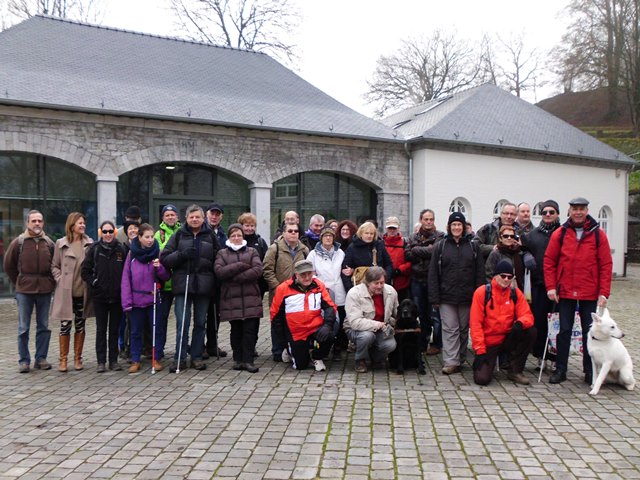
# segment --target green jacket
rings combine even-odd
[[[155,233],[154,238],[158,241],[161,251],[162,251],[172,235],[178,230],[179,230],[181,226],[180,222],[176,222],[175,226],[172,228],[167,225],[163,222],[161,222],[158,229]],[[163,291],[171,291],[172,286],[171,279],[168,279],[164,284]]]

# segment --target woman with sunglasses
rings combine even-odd
[[[106,221],[100,225],[101,238],[90,247],[82,264],[81,274],[88,287],[93,303],[96,316],[96,341],[97,373],[106,371],[107,353],[108,352],[109,370],[122,370],[117,361],[118,355],[118,334],[120,321],[123,314],[121,304],[121,282],[126,250],[122,243],[116,239],[114,222]]]
[[[507,260],[514,266],[515,276],[517,286],[520,290],[524,290],[524,277],[525,271],[522,248],[520,241],[513,226],[503,225],[499,230],[497,244],[487,258],[485,265],[486,278],[487,282],[491,282],[495,274],[496,265],[502,260]]]

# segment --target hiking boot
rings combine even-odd
[[[447,366],[442,367],[442,374],[449,375],[453,374],[458,373],[461,371],[461,367],[458,365],[451,365]]]
[[[530,382],[526,376],[522,373],[508,373],[507,378],[515,383],[522,385],[528,385],[531,383]]]
[[[235,362],[231,369],[239,371],[245,370],[245,364],[241,362]]]
[[[121,371],[122,369],[121,365],[117,362],[113,362],[109,364],[109,369],[113,371]]]
[[[106,369],[105,363],[98,363],[97,366],[96,372],[99,373],[103,373],[107,370]]]
[[[29,363],[20,363],[19,366],[19,373],[29,373],[30,369],[30,367]]]
[[[45,360],[47,359],[39,359],[41,360],[36,360],[34,363],[34,369],[45,370],[49,370],[53,367]]]
[[[179,370],[185,370],[187,367],[186,361],[181,361],[178,366],[178,361],[174,361],[170,367],[170,373],[176,373],[178,369]]]
[[[425,350],[425,354],[428,356],[430,356],[437,355],[441,353],[441,349],[432,345]]]
[[[207,367],[207,365],[201,360],[192,360],[191,362],[191,366],[193,369],[201,371],[206,369]]]
[[[323,361],[324,360],[312,360],[314,367],[316,372],[319,372],[326,371],[326,367]]]
[[[250,373],[255,373],[259,371],[259,368],[254,365],[255,364],[250,363],[246,363],[244,366],[244,369]]]
[[[556,370],[551,376],[549,380],[549,383],[554,384],[558,384],[563,382],[567,380],[566,373],[566,372],[560,370]]]
[[[287,349],[283,350],[281,357],[282,362],[285,363],[291,363],[291,357]]]
[[[365,360],[357,360],[355,364],[355,371],[358,373],[366,373],[368,370],[368,368]]]
[[[228,355],[226,351],[221,349],[222,348],[218,348],[217,350],[217,354],[220,358],[224,358]]]
[[[163,370],[164,368],[164,366],[160,360],[153,360],[152,362],[152,366],[155,371],[158,372]]]
[[[130,368],[129,366],[128,373],[130,374],[134,374],[139,372],[141,368],[141,366],[140,362],[132,362]]]

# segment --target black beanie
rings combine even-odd
[[[495,268],[494,275],[505,274],[509,274],[513,275],[513,265],[507,260],[504,259],[499,261]]]
[[[557,202],[553,200],[549,199],[551,200],[546,200],[546,201],[542,203],[541,210],[542,212],[546,207],[550,207],[555,209],[556,213],[559,213],[559,206]]]
[[[464,225],[466,225],[466,221],[465,217],[462,213],[458,212],[453,212],[449,217],[448,221],[448,225],[449,225],[454,222],[460,222]]]

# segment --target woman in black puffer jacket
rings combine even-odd
[[[259,371],[253,362],[255,348],[258,334],[259,320],[263,312],[262,294],[258,282],[262,275],[262,264],[257,250],[248,246],[244,237],[242,225],[237,223],[231,225],[228,230],[228,239],[225,247],[218,252],[215,262],[215,271],[217,276],[222,282],[220,301],[220,321],[230,321],[231,326],[230,337],[234,361],[233,370],[246,370],[252,373]]]
[[[392,261],[384,245],[383,241],[379,239],[378,232],[374,224],[370,222],[364,222],[358,229],[354,237],[352,242],[346,250],[342,268],[342,278],[346,293],[353,286],[352,277],[357,267],[368,267],[376,265],[382,267],[385,271],[386,283],[391,284],[393,269]]]
[[[97,372],[102,374],[106,369],[107,353],[108,349],[109,368],[113,370],[120,370],[117,360],[118,356],[118,334],[120,321],[123,315],[121,303],[121,282],[124,263],[126,256],[126,249],[115,237],[115,225],[109,221],[105,221],[99,226],[103,237],[89,248],[81,267],[81,277],[87,283],[90,295],[93,301],[96,317],[96,342]]]

